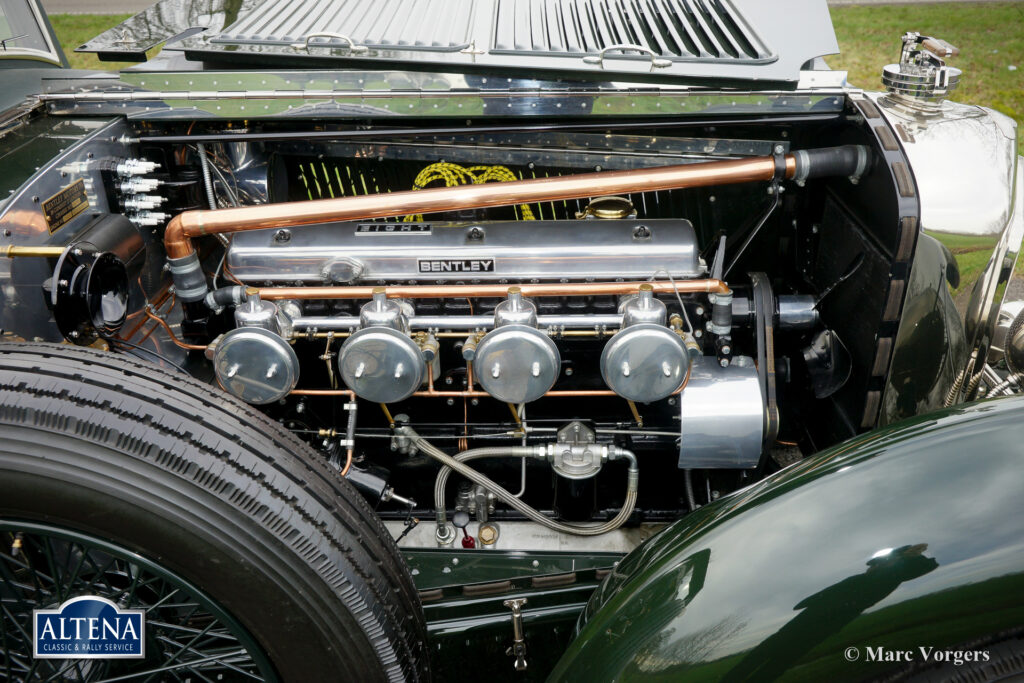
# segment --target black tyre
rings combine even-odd
[[[119,355],[66,346],[0,343],[0,588],[2,628],[0,680],[173,680],[390,681],[428,679],[425,628],[417,593],[396,546],[363,498],[300,441],[260,413],[188,377]],[[147,660],[32,660],[31,655],[31,609],[50,608],[77,594],[101,595],[126,607],[147,608]]]

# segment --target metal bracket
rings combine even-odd
[[[488,52],[486,50],[478,49],[476,45],[475,40],[472,40],[470,44],[466,47],[458,51],[462,54],[474,55],[473,56],[486,54]]]
[[[506,654],[515,658],[514,667],[516,671],[524,671],[527,667],[525,638],[523,628],[522,614],[521,607],[527,603],[527,598],[506,599],[502,604],[512,610],[513,644],[506,650]]]

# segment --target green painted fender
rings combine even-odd
[[[853,439],[688,515],[627,556],[598,588],[581,617],[576,637],[549,677],[551,681],[674,681],[856,680],[902,672],[926,662],[956,659],[955,650],[983,650],[1004,647],[1008,632],[1024,627],[1024,397],[993,400],[919,417]],[[903,662],[871,661],[898,655]]]

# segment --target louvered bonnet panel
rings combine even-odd
[[[346,46],[347,42],[338,36],[344,36],[353,44],[375,49],[457,51],[469,45],[474,12],[474,0],[269,0],[247,16],[241,18],[211,39],[212,44],[289,45],[305,42],[310,36],[321,35],[316,44]]]
[[[493,51],[522,54],[569,55],[592,55],[617,46],[635,46],[645,48],[656,56],[676,60],[745,60],[760,61],[772,58],[772,54],[728,0],[497,0]]]

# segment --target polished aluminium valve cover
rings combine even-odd
[[[345,222],[301,227],[288,231],[270,229],[235,233],[227,257],[227,266],[235,277],[247,284],[278,282],[317,284],[392,281],[450,282],[543,279],[645,279],[661,271],[683,280],[703,275],[694,229],[688,220],[607,220],[520,221],[467,223]]]

